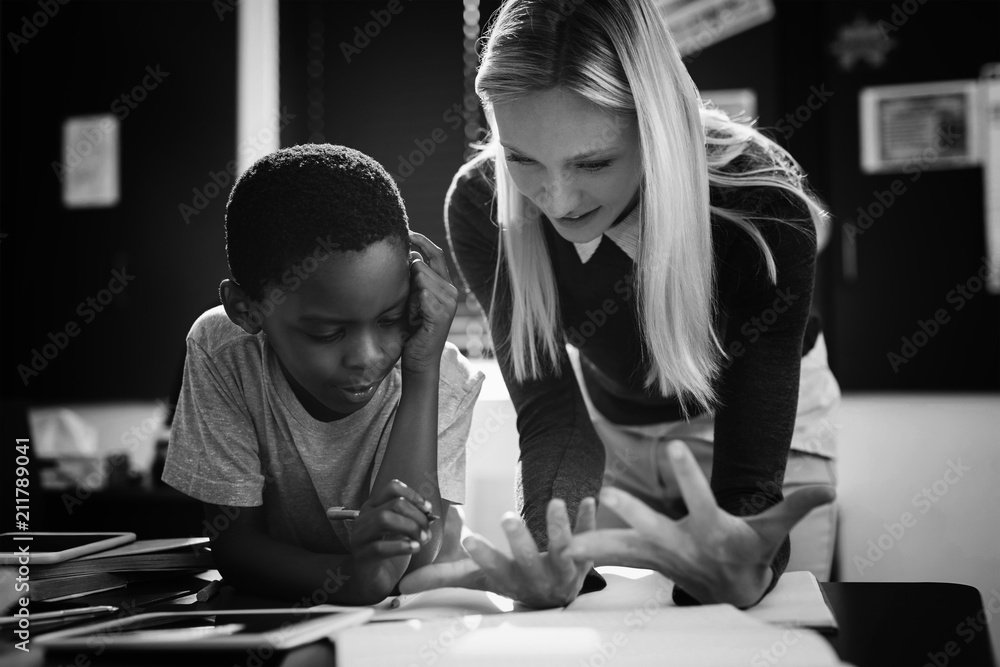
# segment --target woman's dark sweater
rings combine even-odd
[[[718,310],[716,326],[729,357],[716,383],[715,431],[711,486],[719,507],[740,517],[758,513],[782,500],[781,487],[796,415],[801,357],[815,342],[817,323],[809,321],[817,245],[807,209],[777,188],[711,189],[712,204],[735,210],[757,212],[748,215],[769,245],[777,267],[777,284],[771,284],[762,252],[750,236],[730,222],[712,217],[712,229]],[[677,399],[644,389],[644,352],[635,311],[633,279],[635,262],[606,236],[585,264],[572,243],[560,237],[547,219],[542,224],[558,290],[564,340],[578,348],[588,392],[595,407],[611,422],[630,426],[682,419]],[[505,263],[500,268],[491,332],[501,371],[517,413],[520,450],[517,500],[522,516],[541,549],[546,547],[546,507],[551,498],[564,498],[573,517],[581,499],[599,494],[605,463],[605,450],[591,422],[568,355],[560,353],[559,373],[549,372],[542,379],[517,382],[509,357],[510,291]],[[456,175],[447,194],[445,211],[448,240],[461,275],[487,314],[492,303],[499,240],[490,161],[466,164]],[[788,563],[789,545],[787,538],[772,563],[775,584]]]

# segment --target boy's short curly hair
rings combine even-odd
[[[297,262],[331,245],[342,251],[360,251],[383,239],[399,239],[404,251],[408,248],[408,218],[397,186],[386,170],[374,159],[354,149],[332,144],[304,144],[278,150],[258,160],[236,181],[228,200],[225,225],[227,257],[231,275],[251,299],[261,301],[265,286],[278,282],[281,276]]]

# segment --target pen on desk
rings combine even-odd
[[[352,520],[357,519],[360,513],[360,510],[349,509],[342,507],[331,507],[326,510],[326,514],[328,519],[337,521],[342,520]],[[425,512],[426,515],[429,521],[435,521],[441,518],[433,512]]]
[[[211,599],[218,591],[223,584],[223,580],[214,580],[198,591],[196,597],[198,602],[205,602]]]

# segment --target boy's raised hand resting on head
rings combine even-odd
[[[409,302],[409,316],[411,331],[405,343],[402,359],[403,373],[421,372],[438,369],[441,355],[457,309],[458,289],[452,284],[443,250],[422,234],[410,231],[409,235],[411,247],[416,249],[410,251],[411,290]]]

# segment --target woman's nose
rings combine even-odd
[[[553,178],[544,185],[539,203],[541,207],[548,215],[559,218],[578,213],[579,194],[571,178],[562,175]]]

